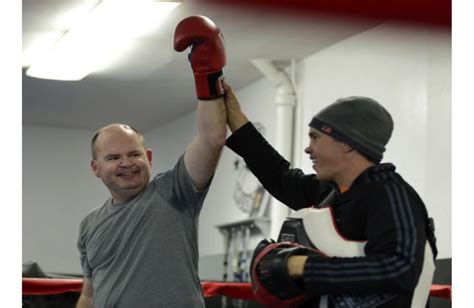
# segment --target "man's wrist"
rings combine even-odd
[[[222,96],[218,96],[213,98],[207,99],[202,99],[198,98],[198,102],[200,103],[207,104],[214,102],[214,103],[225,104],[224,97]]]
[[[290,256],[287,261],[287,270],[290,277],[295,278],[299,278],[303,277],[304,270],[304,266],[308,257],[306,256],[301,256],[295,255],[297,256]]]
[[[244,125],[249,122],[248,118],[244,114],[240,112],[241,113],[235,113],[233,116],[229,117],[228,115],[228,125],[232,133],[234,132]]]

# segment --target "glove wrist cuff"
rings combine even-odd
[[[223,96],[225,92],[223,87],[222,82],[224,78],[224,75],[222,70],[216,72],[210,73],[194,73],[195,84],[196,88],[196,93],[199,100],[212,100]]]

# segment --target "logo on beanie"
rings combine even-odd
[[[332,132],[332,128],[326,125],[323,125],[321,128],[322,131],[328,134],[330,134]]]

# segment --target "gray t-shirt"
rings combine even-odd
[[[112,307],[116,308],[151,307],[204,307],[204,303],[198,273],[198,245],[197,240],[198,218],[207,190],[197,191],[184,165],[184,156],[182,156],[172,170],[158,175],[152,180],[144,191],[131,200],[120,204],[111,204],[111,198],[102,206],[92,211],[81,221],[78,245],[84,276],[91,277],[94,293],[94,305],[99,308]]]

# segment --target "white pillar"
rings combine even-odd
[[[259,59],[257,60],[252,60],[252,62],[277,89],[277,93],[275,98],[275,102],[277,109],[276,138],[275,149],[292,164],[293,159],[294,109],[296,105],[296,97],[293,85],[288,75],[285,71],[274,66],[271,60]],[[290,212],[289,208],[277,200],[272,197],[271,208],[271,217],[270,232],[269,236],[274,239],[277,238],[282,224]]]

